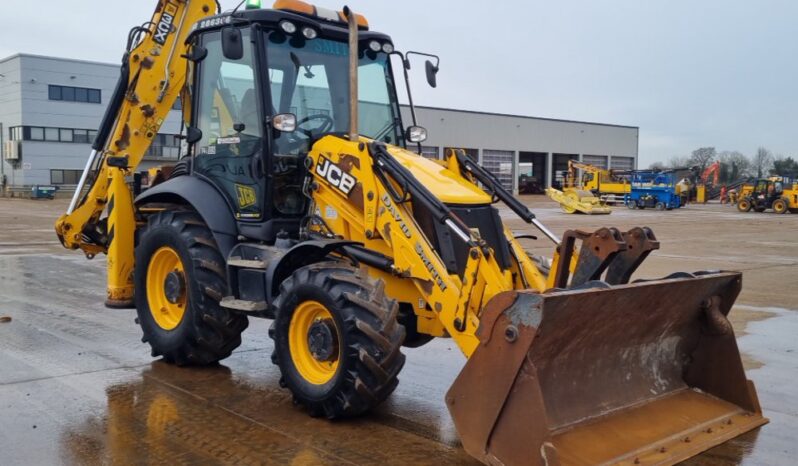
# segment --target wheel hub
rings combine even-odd
[[[164,281],[164,293],[168,301],[173,304],[180,302],[185,293],[185,279],[182,272],[175,270],[169,273],[168,273]]]
[[[333,322],[329,319],[321,319],[314,322],[309,328],[307,338],[310,351],[314,359],[321,362],[333,360],[338,352],[338,347],[337,334]]]

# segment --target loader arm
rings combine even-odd
[[[135,217],[132,194],[125,179],[136,170],[184,87],[188,68],[186,39],[194,23],[217,12],[219,4],[212,0],[159,0],[151,21],[131,30],[126,51],[123,57],[120,78],[102,121],[90,155],[67,212],[58,219],[55,225],[56,232],[62,244],[69,249],[80,249],[90,258],[100,253],[108,254],[108,295],[106,303],[111,306],[126,306],[132,302],[133,290],[132,276],[134,247]],[[107,211],[107,220],[100,218]]]

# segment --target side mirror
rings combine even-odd
[[[273,128],[281,132],[286,132],[290,133],[295,131],[297,127],[297,118],[295,114],[289,113],[284,113],[282,114],[278,114],[272,117],[271,123]]]
[[[439,72],[439,67],[434,65],[430,60],[427,60],[425,64],[426,77],[427,81],[432,88],[436,88],[437,84],[436,77],[438,70]]]
[[[227,27],[221,30],[222,48],[223,55],[226,59],[233,60],[238,60],[242,58],[244,53],[243,50],[243,43],[241,31],[238,27]]]
[[[405,137],[408,142],[415,143],[421,143],[427,139],[427,131],[424,127],[418,126],[409,126],[405,133]]]

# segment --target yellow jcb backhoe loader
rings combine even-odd
[[[492,175],[460,151],[450,151],[443,161],[431,161],[409,150],[427,135],[416,122],[404,129],[396,95],[394,67],[398,64],[406,81],[412,56],[424,56],[428,83],[435,85],[438,57],[396,51],[389,36],[370,30],[366,19],[348,10],[332,11],[293,0],[279,0],[268,10],[251,0],[245,9],[220,14],[213,0],[160,0],[151,21],[131,31],[120,79],[72,203],[55,227],[66,248],[82,250],[86,255],[108,254],[108,306],[135,306],[144,337],[154,355],[179,365],[205,365],[224,359],[239,345],[249,317],[273,318],[270,334],[282,383],[312,415],[338,418],[363,414],[392,394],[405,359],[400,347],[422,345],[435,337],[451,337],[469,360],[445,398],[466,451],[488,464],[671,464],[765,423],[752,384],[746,380],[728,314],[742,285],[740,272],[677,273],[658,280],[631,280],[632,273],[659,243],[649,229],[568,231],[558,239]],[[127,182],[180,94],[188,152],[171,170],[168,178],[133,198]],[[500,201],[557,245],[551,263],[529,258],[515,233],[505,226],[494,203]]]

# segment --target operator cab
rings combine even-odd
[[[315,141],[328,134],[346,138],[349,128],[349,62],[348,29],[342,13],[324,10],[299,1],[277,0],[274,10],[250,9],[212,17],[199,22],[188,39],[191,44],[191,104],[183,107],[190,110],[188,138],[192,160],[192,174],[209,182],[224,194],[238,223],[239,232],[248,238],[271,242],[281,230],[294,237],[307,213],[309,198],[304,194],[306,175],[305,158]],[[389,36],[369,30],[364,17],[356,16],[359,28],[358,111],[358,132],[363,136],[394,145],[405,147],[404,130],[394,83],[390,55],[395,53]]]

